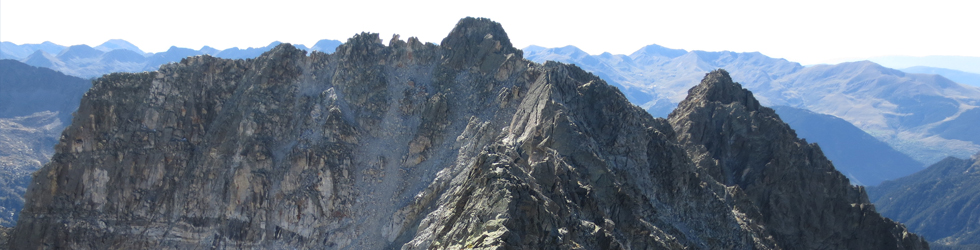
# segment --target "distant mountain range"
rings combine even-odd
[[[3,42],[0,47],[0,59],[14,59],[33,66],[50,68],[66,74],[86,78],[92,78],[115,72],[131,72],[152,71],[158,69],[160,65],[178,61],[185,57],[208,54],[217,57],[231,59],[243,59],[256,57],[282,43],[277,41],[263,47],[242,49],[235,47],[223,50],[219,50],[206,46],[196,50],[186,48],[172,47],[165,52],[153,53],[146,53],[127,41],[119,39],[113,39],[93,48],[87,45],[76,45],[67,47],[49,42],[45,42],[41,44],[27,44],[19,45],[8,42]],[[324,39],[319,41],[311,48],[301,45],[293,45],[304,50],[317,50],[331,54],[341,41]]]
[[[100,45],[95,47],[95,49],[105,52],[109,52],[115,50],[121,49],[124,50],[128,50],[142,54],[147,54],[144,52],[135,45],[124,40],[120,39],[112,39]]]
[[[925,168],[923,164],[896,150],[846,121],[830,115],[820,114],[808,110],[782,106],[774,106],[773,108],[783,121],[796,131],[799,137],[818,144],[828,159],[832,160],[836,169],[849,178],[852,184],[870,186],[877,185],[883,181],[890,180],[906,176],[921,170]]]
[[[784,59],[772,58],[756,52],[751,53],[692,51],[671,49],[656,45],[649,45],[629,55],[613,55],[608,53],[590,55],[573,46],[558,48],[546,48],[531,46],[524,49],[526,58],[539,62],[552,60],[575,64],[605,79],[622,90],[629,99],[655,116],[666,116],[686,94],[692,83],[713,69],[722,68],[728,70],[736,81],[744,83],[764,105],[796,107],[842,118],[918,161],[929,163],[938,161],[948,156],[966,157],[980,150],[979,127],[965,125],[980,118],[980,88],[958,84],[938,75],[908,73],[884,67],[869,61],[843,63],[835,65],[818,65],[806,67]]]
[[[922,66],[917,66],[901,69],[901,71],[909,73],[932,74],[940,75],[958,83],[970,85],[980,87],[980,73],[973,73],[962,71],[943,68],[930,67]]]
[[[42,167],[54,153],[54,146],[58,141],[62,131],[71,121],[72,113],[76,110],[83,95],[91,86],[91,81],[66,75],[47,68],[30,66],[14,60],[0,60],[0,226],[10,226],[16,221],[17,213],[24,204],[23,196],[33,172]]]
[[[899,69],[920,66],[936,68],[942,68],[978,74],[980,74],[980,57],[958,56],[924,56],[920,57],[912,56],[882,56],[869,58],[867,60],[874,62],[887,67]]]
[[[933,249],[980,249],[980,197],[980,153],[968,159],[947,158],[918,173],[892,181],[887,181],[878,186],[868,188],[869,199],[873,201],[881,214],[906,225],[910,231],[921,235],[931,242]],[[946,245],[959,245],[959,248],[950,247]]]

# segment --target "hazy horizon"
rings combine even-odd
[[[756,52],[805,64],[821,63],[841,58],[866,58],[891,55],[921,56],[936,55],[980,56],[979,40],[974,34],[962,31],[965,26],[976,21],[969,1],[936,1],[923,5],[913,2],[873,1],[838,1],[806,2],[762,1],[737,2],[719,1],[636,3],[631,1],[585,2],[553,2],[501,1],[490,4],[477,5],[446,1],[416,2],[326,2],[285,1],[274,4],[254,5],[220,1],[201,1],[137,2],[102,0],[82,2],[72,1],[7,0],[0,3],[0,40],[21,44],[48,41],[68,46],[78,44],[99,44],[110,39],[124,39],[149,52],[161,52],[172,46],[198,49],[206,45],[216,49],[262,47],[273,41],[310,45],[321,39],[344,40],[360,32],[378,33],[386,40],[396,33],[405,38],[413,36],[424,42],[438,43],[449,32],[459,19],[467,16],[486,17],[503,24],[516,48],[532,45],[558,47],[573,45],[591,54],[603,53],[628,54],[646,45],[655,44],[677,49],[715,51]]]

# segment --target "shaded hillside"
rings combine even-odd
[[[832,65],[820,65],[808,67],[790,76],[780,80],[772,87],[760,89],[763,94],[772,96],[781,95],[792,103],[806,103],[800,106],[815,112],[833,115],[844,119],[902,152],[921,162],[932,163],[951,155],[966,157],[980,150],[980,144],[965,140],[961,136],[980,133],[980,127],[973,127],[971,133],[942,135],[934,129],[960,119],[965,120],[980,119],[965,111],[980,104],[980,89],[958,84],[936,75],[909,74],[865,61]],[[790,97],[784,93],[794,93]]]
[[[81,98],[91,85],[90,81],[66,75],[46,68],[34,67],[12,60],[0,60],[0,118],[8,118],[31,115],[37,112],[48,111],[59,112],[59,118],[66,123],[71,120],[71,113],[76,109]]]
[[[975,249],[980,246],[980,153],[969,159],[947,158],[915,174],[897,180],[884,182],[878,186],[869,188],[869,196],[883,215],[903,223],[912,231],[922,235],[935,245],[961,245],[966,249]]]
[[[0,226],[13,226],[24,202],[23,197],[32,173],[47,163],[54,152],[54,146],[57,142],[61,132],[70,120],[82,96],[91,84],[86,80],[62,74],[49,69],[30,66],[13,60],[0,60]]]
[[[470,248],[531,249],[927,249],[925,243],[899,225],[878,216],[860,189],[849,186],[816,149],[756,159],[819,165],[818,178],[776,175],[777,184],[805,182],[810,188],[759,200],[758,189],[781,188],[765,182],[731,184],[715,180],[713,167],[694,162],[678,137],[690,137],[689,131],[676,132],[667,120],[655,118],[628,102],[616,88],[577,67],[556,63],[537,64],[523,59],[499,24],[486,19],[464,18],[439,45],[394,37],[384,46],[377,34],[358,34],[331,54],[301,51],[285,43],[253,60],[227,60],[206,56],[190,57],[154,72],[108,75],[96,81],[58,145],[52,162],[39,171],[28,192],[26,206],[11,237],[13,249],[45,247],[81,249],[126,248],[230,248],[453,249]],[[794,204],[814,197],[833,212],[822,213],[826,222],[803,226],[776,221],[790,215],[813,215],[805,208],[772,204]],[[741,124],[745,121],[719,117],[685,116],[671,122]],[[763,130],[788,131],[778,119],[765,119]],[[800,140],[784,131],[775,143],[800,146]],[[710,108],[692,108],[693,113],[711,112]],[[720,92],[713,99],[742,92]],[[815,241],[810,237],[829,237],[830,241]],[[744,150],[765,151],[752,145]]]
[[[815,113],[811,111],[783,106],[776,106],[772,108],[778,113],[780,118],[794,129],[799,137],[820,145],[822,150],[828,159],[832,160],[836,169],[848,177],[852,184],[870,186],[878,185],[882,181],[900,178],[924,169],[924,165],[894,149],[844,120],[833,116]]]
[[[820,148],[803,140],[768,107],[761,106],[752,93],[733,81],[725,70],[716,70],[706,75],[700,84],[689,90],[689,95],[668,118],[677,135],[677,139],[698,168],[726,186],[737,187],[758,210],[747,213],[770,233],[779,245],[787,249],[905,249],[922,246],[919,238],[897,235],[904,227],[879,215],[868,201],[864,188],[852,185],[824,156]]]

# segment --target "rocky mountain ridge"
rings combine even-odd
[[[925,241],[876,213],[861,188],[850,186],[815,147],[799,140],[785,124],[721,71],[709,73],[668,122],[630,104],[619,90],[578,67],[552,62],[541,64],[526,61],[499,24],[486,19],[463,18],[439,45],[394,37],[384,46],[376,33],[353,36],[332,54],[304,52],[284,43],[253,60],[227,60],[206,56],[190,57],[152,72],[108,75],[96,80],[69,128],[63,134],[51,162],[36,173],[10,243],[13,248],[115,249],[122,248],[200,248],[507,249],[828,249],[927,249]],[[771,137],[786,149],[773,149],[758,143],[758,139]],[[719,129],[732,138],[749,138],[738,146],[714,132]],[[740,179],[727,178],[729,172],[751,170]],[[732,117],[705,115],[724,108]],[[725,152],[734,152],[738,160],[730,163]]]
[[[656,116],[665,117],[685,96],[686,90],[694,85],[704,73],[719,68],[727,69],[736,81],[745,83],[746,88],[754,91],[762,104],[773,106],[786,106],[805,109],[842,118],[918,161],[928,163],[936,162],[948,156],[967,157],[980,149],[980,139],[973,135],[980,134],[976,127],[962,125],[980,119],[980,88],[958,84],[940,76],[908,73],[883,67],[868,61],[842,63],[834,65],[815,65],[804,67],[797,63],[777,58],[771,58],[756,52],[751,53],[692,51],[670,49],[651,44],[629,55],[614,55],[610,54],[590,55],[572,46],[560,48],[545,48],[532,46],[525,49],[530,60],[540,62],[552,60],[575,64],[606,79],[623,90],[627,97]]]

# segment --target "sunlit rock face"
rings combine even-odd
[[[775,117],[700,116],[693,113],[713,111],[714,105],[681,110],[670,121],[650,116],[601,79],[574,66],[551,62],[539,64],[524,60],[497,22],[465,17],[439,45],[393,37],[386,47],[375,33],[356,35],[331,54],[310,53],[283,44],[253,60],[226,60],[205,56],[188,58],[154,72],[110,75],[97,79],[59,143],[51,163],[36,173],[10,244],[15,248],[127,249],[140,248],[206,249],[211,248],[450,249],[470,248],[535,249],[791,249],[858,248],[925,249],[925,243],[899,225],[878,217],[860,189],[852,188],[815,149],[778,129],[789,129]],[[673,124],[718,123],[776,131],[775,144],[798,147],[771,154],[747,155],[749,162],[777,162],[747,179],[726,179],[729,170],[762,166],[710,164],[715,151],[707,142],[714,132],[679,129]],[[714,103],[714,98],[741,98],[742,109],[765,109],[730,80],[719,83],[726,90],[692,99]],[[804,208],[804,202],[814,193],[827,207]],[[813,224],[791,215],[818,216],[831,222]],[[766,188],[790,188],[791,181],[808,187],[801,191]],[[751,143],[732,150],[765,151]],[[828,231],[845,229],[858,235],[828,235]],[[713,72],[703,83],[722,78]]]

